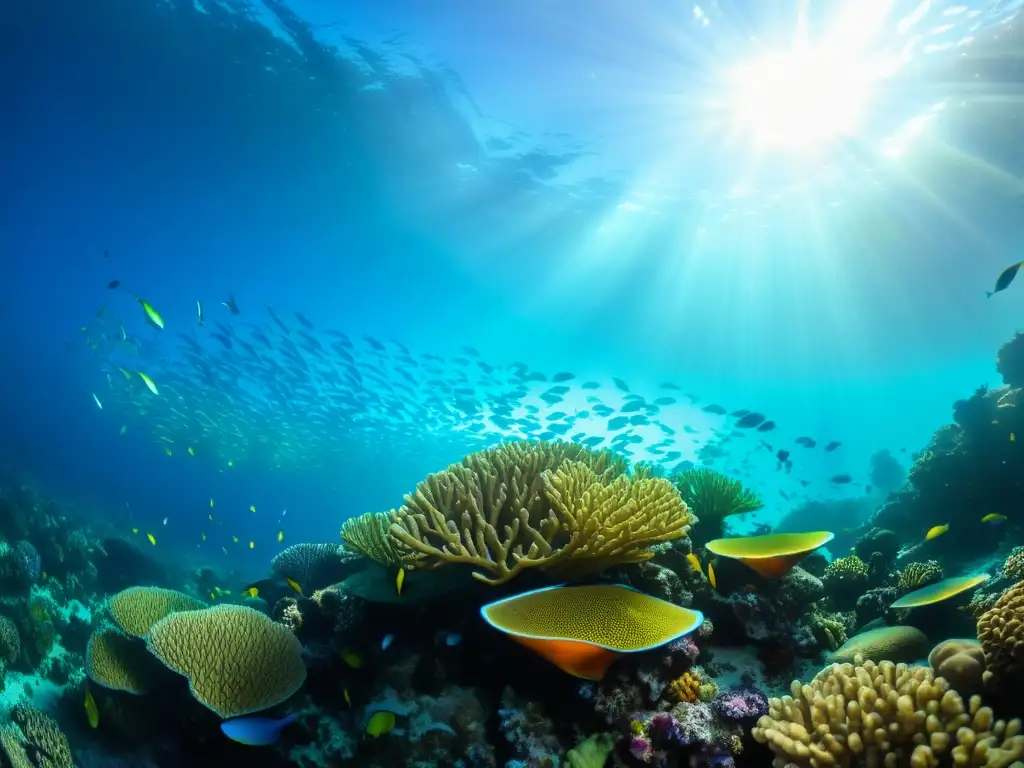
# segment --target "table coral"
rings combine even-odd
[[[207,603],[175,590],[144,586],[128,587],[109,598],[107,606],[112,617],[119,627],[127,633],[136,637],[144,637],[157,622],[174,612],[195,610],[205,608]]]
[[[1020,721],[1002,722],[975,696],[968,703],[929,667],[910,667],[885,661],[879,664],[857,657],[852,664],[833,664],[821,671],[808,685],[793,681],[790,696],[769,699],[769,714],[761,718],[751,733],[758,742],[768,745],[777,756],[773,763],[778,768],[819,768],[823,766],[900,765],[915,768],[934,768],[945,758],[960,766],[1004,768],[1024,754],[1024,737],[1020,736]]]
[[[153,661],[142,642],[129,636],[113,626],[103,626],[94,631],[89,639],[85,656],[85,671],[89,678],[102,687],[140,695],[148,692],[152,682]]]
[[[306,677],[306,668],[302,658],[302,646],[289,629],[257,611],[242,606],[222,605],[207,609],[172,613],[154,625],[146,639],[148,649],[169,668],[187,677],[194,697],[222,717],[235,717],[266,709],[287,699],[300,688]]]

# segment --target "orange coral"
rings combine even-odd
[[[701,681],[699,677],[688,671],[683,673],[680,677],[670,682],[668,688],[670,693],[680,702],[695,703],[699,700]]]

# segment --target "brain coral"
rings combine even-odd
[[[819,672],[809,684],[791,683],[792,696],[769,699],[769,713],[759,720],[751,735],[778,755],[772,763],[777,768],[824,768],[828,766],[904,766],[910,768],[935,768],[940,765],[1005,768],[1024,753],[1024,737],[1019,735],[1021,721],[996,721],[990,708],[982,707],[977,695],[965,706],[962,697],[930,668],[884,662],[877,664],[857,658],[854,664],[834,664]]]
[[[1011,552],[1004,562],[1003,571],[1003,575],[1009,578],[1017,580],[1024,579],[1024,546],[1013,547]]]
[[[955,690],[963,696],[970,696],[981,692],[985,662],[983,651],[977,640],[971,639],[950,639],[937,644],[928,657],[928,663],[935,671],[937,676],[946,679]]]
[[[125,634],[115,627],[107,625],[96,629],[89,638],[85,656],[85,668],[87,676],[101,686],[134,694],[144,694],[149,691],[153,661],[140,641]]]
[[[174,612],[198,610],[207,607],[204,602],[174,590],[151,587],[136,586],[128,588],[112,596],[108,601],[108,608],[114,620],[123,631],[136,637],[144,637],[157,622]]]
[[[855,635],[828,657],[830,662],[850,662],[858,655],[873,661],[913,661],[923,657],[928,650],[928,639],[919,629],[909,626],[886,626]]]
[[[1011,587],[980,618],[978,624],[978,637],[984,652],[986,667],[984,675],[987,687],[998,684],[1008,686],[1024,682],[1024,580]]]
[[[269,708],[288,698],[300,688],[306,677],[301,644],[289,630],[258,611],[243,606],[222,605],[201,610],[172,613],[154,625],[147,638],[148,649],[169,668],[187,677],[194,697],[222,717],[229,718]]]

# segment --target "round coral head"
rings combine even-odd
[[[781,533],[753,536],[715,539],[706,544],[706,548],[715,555],[739,560],[756,572],[769,579],[778,579],[785,575],[801,560],[811,552],[831,541],[834,537],[833,532],[823,531],[799,533]]]
[[[671,642],[697,629],[704,620],[700,612],[684,608],[621,585],[550,586],[487,604],[481,608],[481,614],[488,623],[575,677],[594,680],[602,679],[609,665],[621,654],[650,650]]]
[[[983,583],[989,579],[989,574],[982,573],[970,576],[951,577],[909,593],[893,603],[889,608],[902,609],[919,607],[939,602],[954,597]]]

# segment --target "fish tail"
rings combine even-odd
[[[985,293],[987,298],[991,298],[994,292],[986,291]]]

